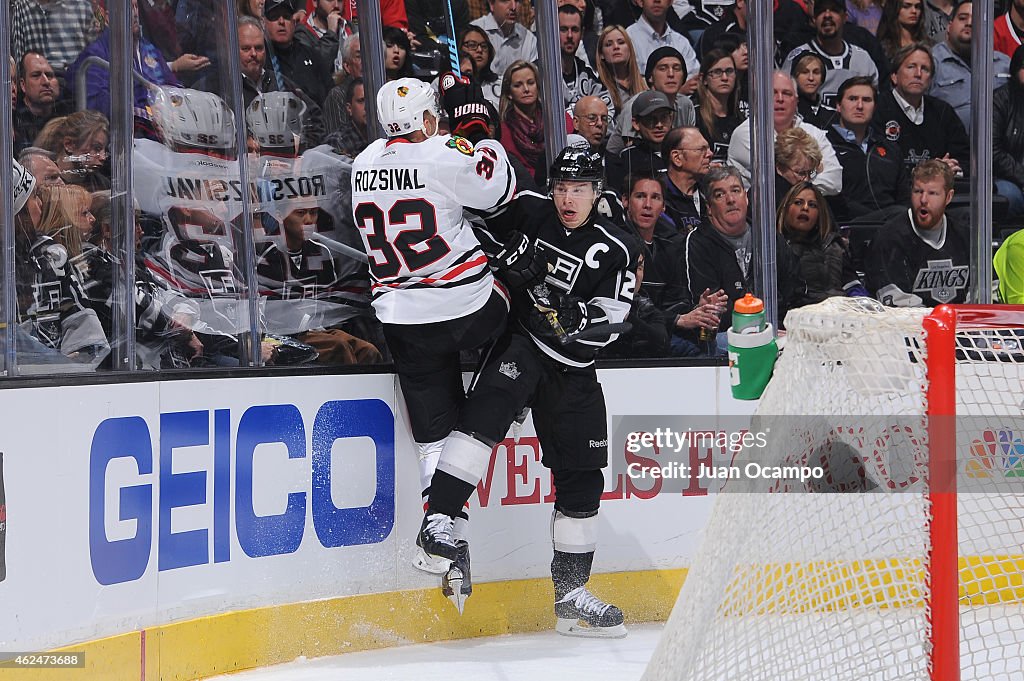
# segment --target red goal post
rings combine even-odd
[[[838,681],[1024,681],[1024,310],[1024,306],[941,306],[932,311],[886,309],[866,299],[836,299],[789,314],[786,345],[750,430],[770,424],[776,444],[771,464],[831,466],[835,472],[853,463],[854,476],[828,475],[828,486],[747,487],[743,492],[719,492],[709,523],[671,617],[643,681],[766,681],[826,679]]]

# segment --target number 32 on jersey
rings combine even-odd
[[[403,272],[413,273],[438,261],[450,252],[450,247],[437,232],[437,218],[434,206],[424,199],[403,199],[395,202],[386,214],[379,206],[371,202],[360,203],[353,212],[359,229],[364,231],[366,240],[371,252],[369,256],[369,267],[374,278],[378,280],[393,278]],[[405,229],[394,230],[410,224],[411,217],[413,226]]]

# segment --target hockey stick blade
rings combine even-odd
[[[615,334],[621,334],[628,333],[632,328],[632,324],[628,322],[622,322],[620,323],[611,323],[598,325],[586,328],[578,332],[568,334],[560,339],[563,344],[580,340],[592,340],[606,337]]]

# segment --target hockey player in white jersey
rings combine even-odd
[[[373,307],[384,326],[387,343],[393,356],[419,454],[424,496],[446,438],[452,430],[465,397],[458,352],[487,344],[502,332],[509,307],[508,291],[493,278],[487,257],[462,213],[464,208],[493,210],[509,202],[515,191],[515,175],[499,142],[487,139],[487,108],[478,86],[448,72],[439,78],[439,89],[454,135],[438,135],[439,119],[435,94],[428,84],[407,77],[386,83],[377,95],[377,113],[388,139],[372,142],[353,162],[353,212],[369,258]],[[420,569],[442,574],[457,556],[436,559],[420,553],[413,562]],[[531,268],[532,250],[507,255],[501,260],[508,269]],[[465,538],[466,516],[462,508],[454,529],[457,541]]]

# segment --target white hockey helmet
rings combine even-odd
[[[301,141],[307,106],[301,99],[291,92],[268,92],[256,96],[246,110],[246,121],[249,130],[262,148],[277,148],[296,149]]]
[[[414,78],[401,78],[384,84],[377,94],[377,113],[380,123],[388,137],[400,136],[419,131],[426,133],[424,129],[424,112],[428,112],[436,119],[438,118],[437,95],[429,84]]]
[[[31,195],[36,185],[36,181],[33,175],[16,160],[12,160],[13,166],[13,206],[14,214],[19,213],[24,207],[28,199]]]
[[[224,101],[215,94],[187,88],[164,86],[155,88],[150,99],[154,122],[167,146],[182,145],[195,148],[218,149],[232,149],[235,145],[235,126],[233,114]]]

